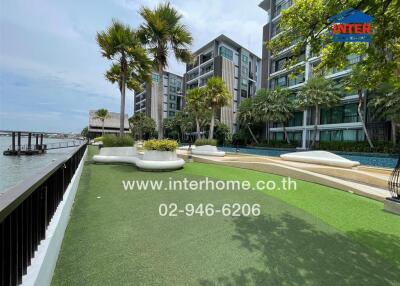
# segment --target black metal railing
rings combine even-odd
[[[400,156],[398,160],[398,161],[393,171],[392,172],[388,182],[388,187],[390,192],[393,199],[398,200],[400,201]]]
[[[65,157],[54,162],[39,173],[32,177],[25,180],[16,186],[9,189],[0,196],[0,285],[17,285],[22,283],[22,276],[26,274],[27,269],[31,262],[40,243],[45,237],[46,230],[59,204],[63,199],[64,194],[81,161],[86,149],[86,142]]]
[[[71,141],[56,142],[40,145],[34,145],[24,144],[20,145],[20,149],[21,151],[32,150],[38,150],[42,148],[45,150],[68,148],[80,146],[83,144],[83,140],[75,140]],[[10,144],[9,149],[13,148]]]

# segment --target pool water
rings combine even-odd
[[[394,155],[379,155],[381,156],[373,155],[370,156],[366,155],[358,155],[339,152],[332,152],[350,160],[357,161],[361,163],[359,164],[370,166],[389,168],[394,168],[398,160],[398,156]],[[282,153],[283,154],[295,151],[277,149],[271,149],[249,148],[239,148],[239,153],[267,156],[279,157]],[[229,147],[217,147],[226,152],[235,152],[237,148]]]

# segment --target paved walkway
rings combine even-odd
[[[332,187],[384,202],[384,200],[391,195],[387,189],[387,184],[390,174],[390,169],[377,168],[362,166],[351,168],[343,168],[314,164],[286,161],[276,157],[259,156],[253,155],[228,153],[225,157],[218,157],[191,155],[196,162],[210,163],[230,166],[243,168],[291,177]],[[187,151],[178,150],[178,154],[186,159],[188,155]]]

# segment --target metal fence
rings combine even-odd
[[[393,171],[392,172],[388,182],[388,187],[391,194],[392,198],[398,201],[400,201],[400,157],[399,155],[398,161]]]
[[[63,199],[64,194],[81,161],[86,149],[86,144],[83,144],[65,157],[54,162],[39,173],[16,186],[8,190],[0,196],[0,285],[17,285],[22,283],[22,276],[27,273],[27,268],[31,263],[31,261],[40,243],[45,237],[46,230],[59,204]]]

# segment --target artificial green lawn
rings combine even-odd
[[[171,177],[199,180],[206,176],[226,180],[273,180],[280,181],[281,177],[248,170],[196,163],[186,164],[184,169],[178,171],[157,173],[139,171],[134,167],[126,165],[95,165],[89,160],[84,167],[71,219],[67,229],[52,285],[397,285],[400,262],[398,256],[400,248],[400,217],[381,211],[384,204],[316,184],[298,181],[298,191],[123,191],[121,180],[150,179],[167,180]],[[217,208],[226,203],[259,203],[263,213],[258,217],[225,217],[221,215],[210,217],[187,217],[183,215],[176,217],[159,217],[158,212],[159,203],[171,203],[186,204],[213,203]],[[89,154],[89,159],[96,150],[91,148]]]

